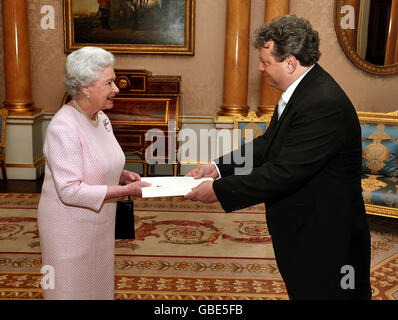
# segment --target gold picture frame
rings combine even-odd
[[[357,34],[360,30],[358,21],[361,18],[356,17],[356,23],[353,27],[353,29],[349,28],[343,28],[342,24],[343,18],[346,13],[342,13],[342,7],[352,7],[352,13],[355,13],[355,8],[350,5],[354,2],[347,0],[335,0],[334,11],[334,25],[338,41],[344,53],[351,62],[360,69],[366,72],[376,75],[393,75],[398,73],[398,63],[396,63],[385,65],[377,65],[369,62],[359,55],[357,51]],[[361,13],[361,8],[357,9],[357,14]],[[362,5],[365,3],[357,1],[358,5]]]
[[[85,46],[98,46],[114,53],[150,54],[187,55],[194,55],[195,43],[195,0],[91,0],[63,0],[64,14],[64,38],[65,52],[71,52]]]

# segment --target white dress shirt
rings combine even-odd
[[[279,119],[281,115],[289,101],[295,90],[298,85],[309,71],[313,68],[314,65],[313,64],[310,68],[295,81],[283,92],[280,99],[278,103],[278,119]]]

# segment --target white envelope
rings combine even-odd
[[[142,177],[140,181],[151,183],[151,186],[142,188],[142,198],[156,197],[179,196],[183,196],[189,193],[192,189],[200,184],[205,181],[214,180],[209,177],[205,178],[195,179],[192,177]]]

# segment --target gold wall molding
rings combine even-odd
[[[13,115],[8,117],[7,120],[7,125],[27,125],[32,126],[33,124],[40,123],[44,121],[48,121],[52,120],[47,118],[49,117],[45,117],[43,113],[36,113],[38,114],[32,116],[26,115]],[[52,118],[53,114],[51,117]]]
[[[10,168],[37,168],[42,165],[46,161],[45,157],[41,157],[43,158],[39,159],[32,164],[28,163],[7,163],[7,165],[6,166]]]

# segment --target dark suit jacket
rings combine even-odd
[[[360,175],[361,171],[361,130],[356,112],[348,97],[329,74],[317,64],[307,74],[298,85],[279,120],[276,111],[265,134],[253,141],[253,171],[245,175],[235,175],[236,164],[227,162],[231,157],[216,159],[222,178],[213,182],[213,188],[224,210],[230,212],[260,203],[265,202],[267,224],[271,235],[278,267],[287,287],[288,292],[293,298],[302,299],[370,299],[370,238],[362,196]],[[342,266],[353,266],[355,274],[355,281],[350,281],[352,273],[342,272]],[[355,289],[343,289],[341,283],[354,285]],[[234,152],[246,152],[244,148]]]

